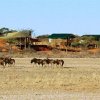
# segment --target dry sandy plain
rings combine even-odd
[[[8,67],[7,65],[5,69],[1,66],[0,67],[0,100],[100,100],[100,58],[61,58],[64,59],[65,63],[63,68],[59,66],[59,67],[54,66],[40,67],[35,66],[32,64],[30,64],[30,62],[31,58],[15,58],[16,62],[17,63],[13,66]]]

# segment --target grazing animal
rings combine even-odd
[[[7,57],[4,59],[5,65],[6,67],[7,63],[9,65],[14,65],[15,63],[15,59],[14,59]]]
[[[44,61],[41,59],[33,58],[31,61],[31,63],[38,64],[38,65],[42,65],[43,66],[44,65]]]
[[[57,59],[53,61],[54,62],[52,63],[57,65],[55,66],[60,65],[60,63],[58,59]]]
[[[45,64],[49,65],[49,64],[53,65],[51,64],[56,64],[56,66],[59,65],[63,66],[64,65],[64,61],[61,59],[57,59],[55,60],[47,58],[48,59],[40,59],[35,58],[31,59],[31,65],[32,63],[44,66]]]
[[[62,60],[57,59],[53,61],[53,64],[59,65],[63,66],[64,65],[64,61]]]
[[[8,64],[13,64],[14,66],[15,62],[15,59],[10,58]]]
[[[1,65],[5,68],[4,64],[4,60],[0,59],[0,65]]]
[[[48,58],[43,60],[45,64],[49,65],[50,63],[52,65],[53,64],[53,60]]]
[[[64,64],[64,60],[60,60],[61,64],[62,67]]]
[[[9,58],[11,57],[0,57],[0,64],[4,66],[4,68],[7,64],[10,65],[14,65],[15,63],[15,59]]]

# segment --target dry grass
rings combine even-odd
[[[11,55],[9,56],[22,58],[27,57],[42,57],[40,58],[44,57],[57,58],[91,58],[95,57],[96,58],[100,58],[100,49],[92,49],[88,50],[84,50],[80,52],[71,52],[65,51],[67,52],[58,50],[46,51],[40,51],[36,52],[38,51],[28,50],[20,52],[12,52],[12,54],[9,54]],[[5,52],[4,55],[6,55]]]
[[[54,66],[50,67],[37,67],[30,64],[30,59],[32,58],[16,58],[16,64],[15,66],[7,67],[4,70],[1,65],[0,70],[0,100],[43,100],[100,100],[100,58],[67,58],[63,60],[65,61],[64,68]]]
[[[0,71],[0,78],[1,82],[0,83],[0,87],[1,91],[0,92],[9,91],[17,91],[17,90],[22,92],[25,91],[38,91],[43,90],[50,91],[48,90],[56,91],[54,90],[61,91],[80,92],[100,92],[100,69],[98,66],[100,59],[80,59],[74,58],[76,59],[69,58],[71,59],[63,59],[66,61],[64,67],[65,68],[53,66],[51,67],[38,67],[31,65],[30,64],[30,59],[24,58],[26,59],[16,59],[16,66],[8,67],[7,66],[4,70],[1,66]],[[82,65],[83,63],[87,64],[83,66]],[[93,60],[95,61],[93,64]],[[67,62],[68,60],[68,64]],[[90,67],[89,65],[90,63]],[[80,63],[77,63],[78,62]],[[78,67],[79,66],[81,67]]]
[[[41,69],[43,68],[33,68],[32,71],[19,71],[14,70],[14,69],[9,72],[7,71],[0,71],[1,80],[0,84],[0,88],[3,90],[19,90],[20,88],[20,91],[29,90],[43,90],[41,89],[50,90],[61,90],[77,92],[82,91],[80,92],[84,91],[91,92],[100,91],[100,68],[97,72],[96,70],[98,69],[90,69],[88,68],[87,70],[83,68],[75,68],[61,69],[57,68],[53,69],[47,68]]]

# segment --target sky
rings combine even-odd
[[[40,35],[56,33],[73,33],[77,35],[90,34],[100,34],[100,0],[0,0],[0,28],[5,27],[12,29],[19,30],[26,29],[30,29],[34,30],[34,32],[33,34],[37,36]]]

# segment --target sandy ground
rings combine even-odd
[[[33,58],[15,58],[16,62],[17,63],[13,66],[8,67],[8,66],[4,69],[1,65],[0,68],[0,100],[100,100],[100,58],[63,58],[65,62],[63,69],[60,65],[59,67],[53,66],[42,67],[40,66],[35,66],[32,64],[30,64],[30,60]]]

